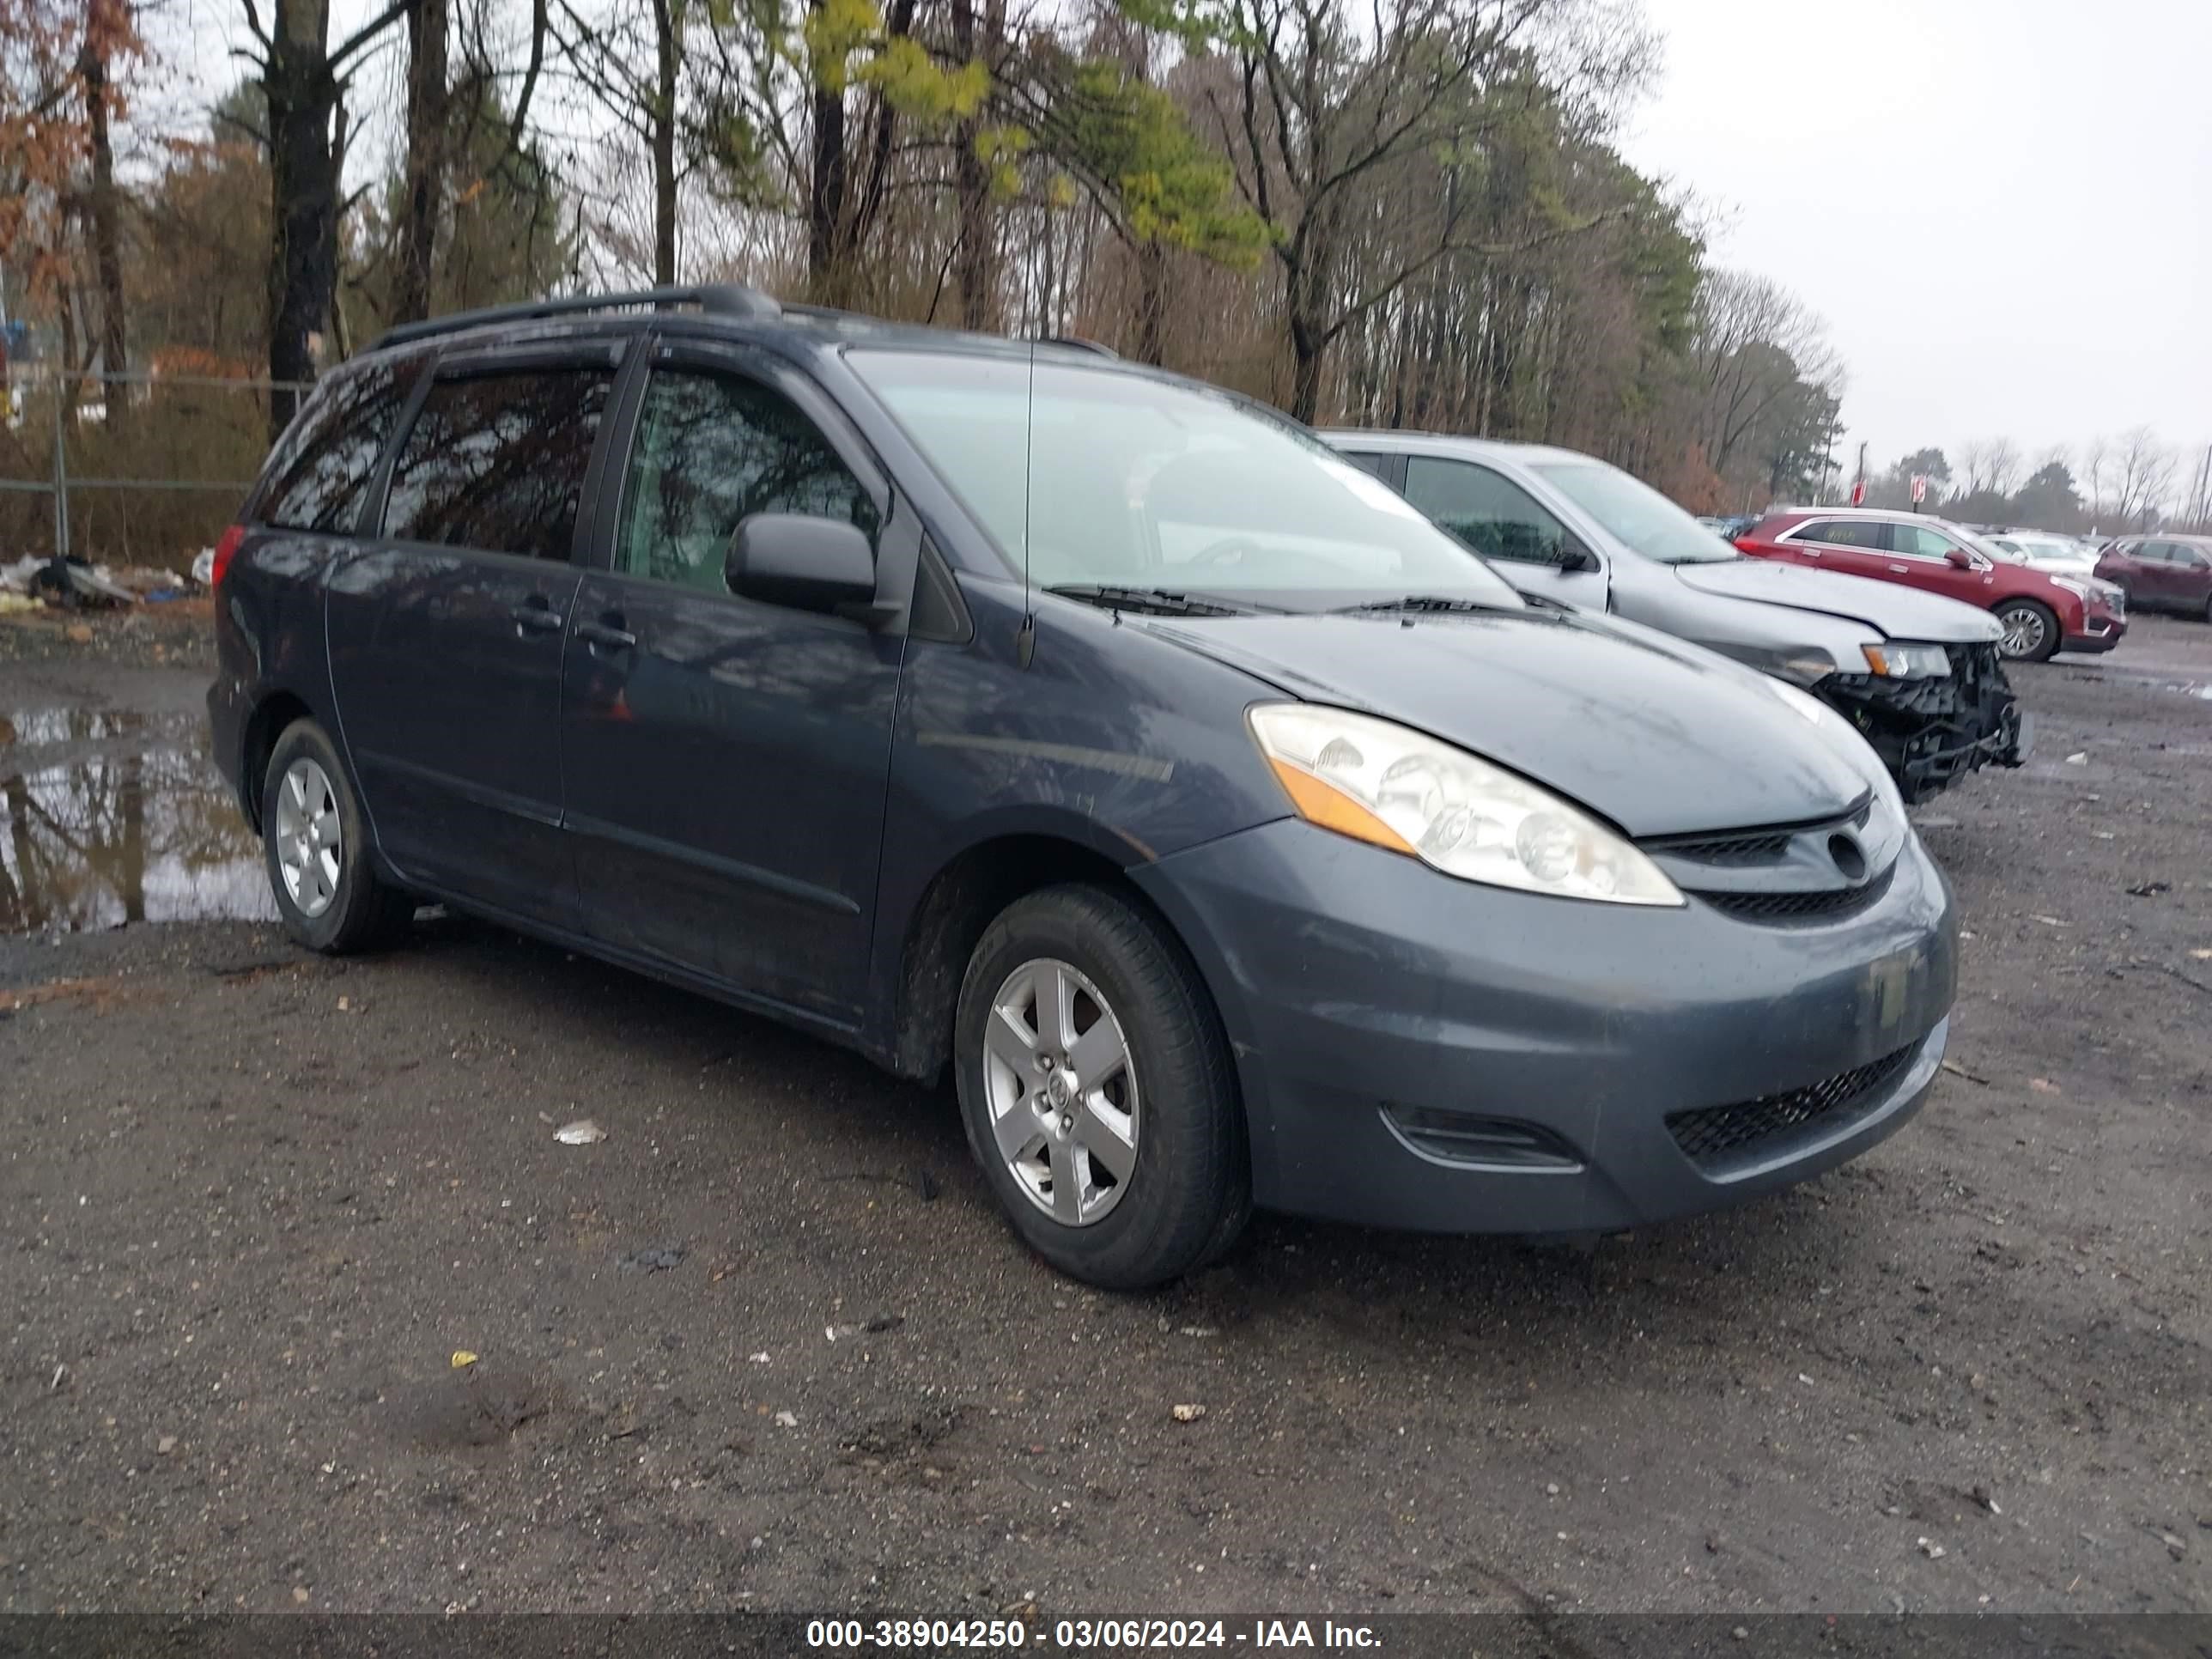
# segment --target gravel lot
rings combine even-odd
[[[2027,769],[1983,776],[1923,810],[1923,833],[1960,890],[1969,933],[1950,1072],[1919,1121],[1853,1167],[1750,1209],[1574,1250],[1393,1237],[1263,1218],[1225,1266],[1142,1298],[1086,1293],[1028,1260],[991,1210],[948,1099],[716,1006],[468,921],[431,921],[398,953],[341,964],[300,954],[270,924],[254,855],[197,753],[202,670],[184,618],[77,641],[36,618],[0,626],[0,738],[15,934],[0,945],[0,1610],[890,1608],[916,1613],[1567,1610],[2206,1610],[2212,1602],[2212,628],[2146,618],[2114,659],[2020,672],[2039,740]],[[588,1114],[607,1138],[562,1146],[554,1127]]]

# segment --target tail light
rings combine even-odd
[[[241,544],[246,532],[243,526],[234,525],[226,530],[215,548],[210,575],[210,589],[220,591],[233,558]]]

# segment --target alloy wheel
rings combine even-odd
[[[2045,637],[2046,624],[2039,611],[2023,606],[2006,612],[2002,618],[2002,654],[2009,659],[2031,656],[2041,647]]]
[[[1065,1226],[1085,1227],[1103,1219],[1127,1191],[1135,1164],[1140,1122],[1139,1085],[1123,1026],[1097,986],[1070,963],[1041,957],[1016,967],[993,997],[984,1036],[984,1081],[995,1149],[1029,1201]]]
[[[289,765],[280,784],[273,834],[277,864],[289,898],[302,916],[313,920],[327,910],[336,897],[344,854],[343,830],[337,799],[328,775],[314,759],[302,756]]]

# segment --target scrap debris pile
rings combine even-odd
[[[0,613],[28,611],[49,606],[67,609],[99,609],[164,603],[198,596],[207,592],[213,559],[211,550],[201,552],[189,576],[156,567],[93,565],[77,558],[58,559],[30,556],[0,566]]]

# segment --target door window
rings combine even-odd
[[[1893,523],[1889,527],[1892,538],[1891,550],[1900,556],[1930,560],[1941,560],[1960,544],[1948,536],[1923,526]]]
[[[564,562],[570,557],[585,474],[614,379],[609,368],[573,368],[475,375],[441,380],[432,386],[395,462],[385,517],[386,534],[392,538]]]
[[[1878,522],[1850,520],[1820,520],[1808,523],[1789,537],[1789,540],[1881,551],[1883,546],[1883,526]]]
[[[332,533],[354,532],[377,464],[392,432],[407,383],[398,366],[387,363],[355,371],[329,384],[301,426],[287,438],[284,451],[271,471],[276,480],[257,515],[263,522],[279,528]]]
[[[657,369],[646,388],[627,478],[615,557],[617,570],[725,593],[725,556],[739,523],[750,515],[767,513],[820,516],[854,524],[873,539],[880,519],[874,501],[816,426],[783,395],[757,382],[729,374]]]
[[[2142,562],[2163,564],[2180,562],[2176,556],[2178,550],[2174,544],[2158,541],[2144,543],[2134,550],[2134,556]]]
[[[1388,481],[1388,456],[1376,453],[1340,450],[1340,453],[1343,459],[1374,477]]]
[[[1566,564],[1572,539],[1565,526],[1523,489],[1488,468],[1469,463],[1417,456],[1409,458],[1405,493],[1409,501],[1452,535],[1484,557],[1557,567]]]
[[[2202,550],[2185,544],[2172,544],[2172,562],[2184,568],[2201,570],[2212,564],[2212,558]]]

